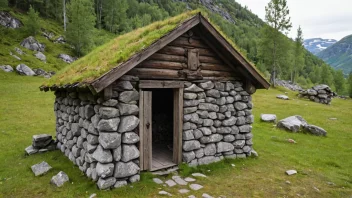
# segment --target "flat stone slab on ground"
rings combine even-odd
[[[159,191],[160,192],[157,194],[162,195],[172,196],[173,195],[165,191]]]
[[[286,173],[288,175],[292,175],[297,174],[297,171],[295,170],[287,170]]]
[[[153,181],[158,184],[163,184],[164,183],[161,179],[157,178],[153,178]]]
[[[36,164],[32,166],[31,167],[32,170],[35,175],[35,176],[39,176],[44,174],[47,173],[52,167],[46,162],[44,161],[38,164]]]
[[[274,114],[261,114],[261,121],[268,122],[276,122],[277,116]]]
[[[189,186],[191,189],[196,191],[201,189],[204,187],[202,185],[196,184],[190,184]]]
[[[206,175],[199,173],[192,173],[192,176],[197,177],[208,177]]]
[[[38,135],[33,135],[33,141],[37,141],[35,142],[40,141],[45,141],[53,138],[51,137],[53,136],[46,134],[40,134]]]
[[[51,180],[51,183],[57,186],[57,187],[61,187],[65,182],[69,181],[69,178],[67,174],[62,171],[60,171],[57,175],[53,176]]]
[[[210,194],[204,193],[202,194],[202,198],[213,198],[213,196],[208,195]]]
[[[289,100],[289,97],[285,95],[277,95],[276,98],[285,100]]]
[[[179,176],[172,176],[172,178],[177,184],[182,185],[187,185],[188,183]]]
[[[193,182],[197,180],[195,179],[190,177],[186,177],[184,180],[187,182]]]
[[[164,171],[158,171],[152,172],[153,175],[157,175],[162,176],[163,175],[167,175],[173,172],[175,172],[179,169],[178,168],[177,166],[170,168]]]
[[[177,185],[175,181],[174,183],[174,181],[170,179],[170,180],[165,181],[165,182],[169,187],[173,187],[173,186]]]
[[[29,147],[25,148],[25,151],[27,155],[31,155],[37,153],[39,150],[35,148],[31,145],[32,146],[27,146]]]
[[[180,188],[179,193],[184,194],[190,192],[190,190],[186,189],[181,189]]]

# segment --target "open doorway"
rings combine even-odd
[[[173,145],[174,141],[173,137],[174,121],[174,108],[173,101],[174,97],[173,89],[152,89],[152,151],[152,170],[160,169],[176,165],[173,161]]]
[[[140,104],[139,102],[140,112],[139,116],[140,120],[139,128],[140,144],[140,166],[141,170],[147,170],[152,171],[170,167],[177,165],[182,162],[182,139],[183,117],[183,82],[171,81],[141,80],[139,85],[140,89]]]

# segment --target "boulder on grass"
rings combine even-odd
[[[24,64],[19,64],[16,68],[16,70],[20,75],[33,76],[35,75],[35,73],[31,68]]]
[[[276,98],[285,100],[289,100],[289,97],[285,95],[277,95]]]
[[[34,51],[38,51],[43,52],[45,49],[45,45],[40,43],[32,36],[28,37],[22,41],[20,45],[30,50]]]
[[[313,125],[307,125],[305,126],[304,127],[304,131],[310,133],[314,135],[321,136],[325,136],[327,135],[327,131],[320,127]]]
[[[14,29],[19,28],[23,25],[21,21],[17,19],[12,16],[11,15],[10,13],[6,12],[0,11],[0,25],[1,25],[7,28],[11,28]]]
[[[67,63],[71,63],[75,61],[76,59],[66,54],[59,54],[58,58],[59,58],[65,62]]]
[[[278,128],[287,130],[293,132],[297,132],[301,130],[301,127],[303,127],[307,125],[307,123],[301,116],[297,115],[293,116],[291,116],[286,118],[279,121],[277,125]]]
[[[266,122],[274,122],[275,123],[277,118],[275,114],[261,114],[261,121]]]
[[[1,67],[0,65],[0,69],[6,72],[13,72],[13,68],[9,65],[2,65]]]
[[[60,171],[57,175],[53,176],[51,180],[51,183],[57,186],[57,187],[61,187],[65,182],[69,181],[69,178],[67,174],[62,171]]]
[[[44,62],[46,62],[46,56],[41,52],[37,52],[35,55],[36,58]]]

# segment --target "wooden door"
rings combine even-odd
[[[181,163],[182,161],[182,141],[183,121],[183,87],[181,88],[174,89],[174,112],[173,135],[173,162],[177,164]]]
[[[139,115],[140,119],[140,123],[139,127],[140,131],[139,136],[140,134],[140,166],[141,170],[151,170],[152,166],[152,91],[144,91],[140,90],[140,111]]]
[[[152,91],[140,89],[140,105],[139,103],[140,110],[139,114],[140,120],[139,130],[140,142],[140,166],[141,170],[152,170]],[[173,109],[174,113],[173,118],[173,161],[176,165],[182,162],[182,141],[183,119],[183,84],[182,87],[173,89],[173,95],[174,93],[173,102]],[[157,88],[161,88],[156,86],[155,86]]]

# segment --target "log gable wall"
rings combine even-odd
[[[177,80],[235,80],[239,79],[238,73],[224,62],[202,39],[201,37],[197,35],[196,30],[190,30],[157,52],[127,73],[129,75],[137,76],[141,79],[148,79]]]

